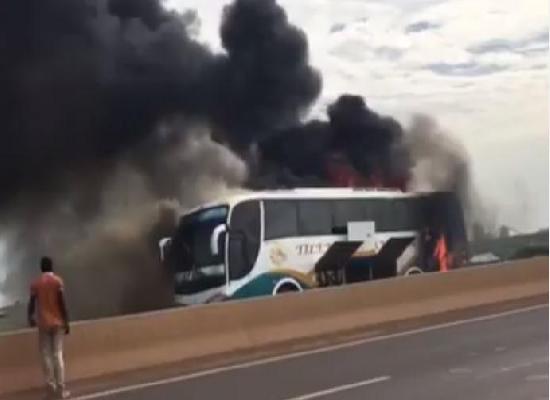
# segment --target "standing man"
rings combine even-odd
[[[43,369],[47,385],[51,394],[64,398],[69,397],[69,392],[65,390],[64,363],[63,358],[63,335],[70,332],[69,321],[64,296],[64,287],[62,279],[53,272],[53,263],[51,258],[44,256],[41,260],[41,276],[32,283],[30,290],[30,298],[28,308],[28,322],[31,327],[38,326],[39,344]]]

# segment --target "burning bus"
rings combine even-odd
[[[466,259],[466,237],[463,214],[459,201],[453,193],[411,193],[387,190],[355,189],[332,189],[326,188],[253,192],[231,197],[221,202],[204,205],[181,216],[174,235],[159,242],[163,266],[170,269],[174,277],[176,303],[187,305],[222,300],[281,294],[287,292],[426,272],[445,271],[461,267]]]

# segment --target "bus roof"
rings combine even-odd
[[[428,194],[428,192],[405,192],[397,190],[366,188],[297,188],[295,189],[288,189],[264,191],[245,191],[231,195],[213,202],[209,202],[185,212],[185,215],[195,212],[199,210],[219,206],[233,206],[243,201],[250,200],[283,199],[349,199],[372,198],[409,198],[422,196]]]

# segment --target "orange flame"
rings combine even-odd
[[[367,178],[357,171],[351,164],[344,154],[336,153],[328,157],[325,167],[326,169],[326,175],[333,186],[340,187],[358,187],[381,188],[392,188],[404,191],[406,187],[406,178],[399,178],[389,179],[378,169],[374,169]]]
[[[448,250],[446,241],[445,237],[442,233],[440,237],[437,241],[434,251],[434,257],[438,260],[439,264],[440,272],[448,272],[452,258]]]
[[[364,179],[351,165],[342,155],[333,155],[329,160],[326,170],[327,175],[332,184],[337,187],[358,187],[365,186],[366,183]]]

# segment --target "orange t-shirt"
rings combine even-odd
[[[59,328],[63,326],[64,322],[59,301],[59,292],[63,290],[64,285],[62,279],[53,273],[49,272],[48,273],[44,273],[35,281],[31,284],[31,295],[35,296],[37,307],[37,324],[39,328],[47,330]]]

